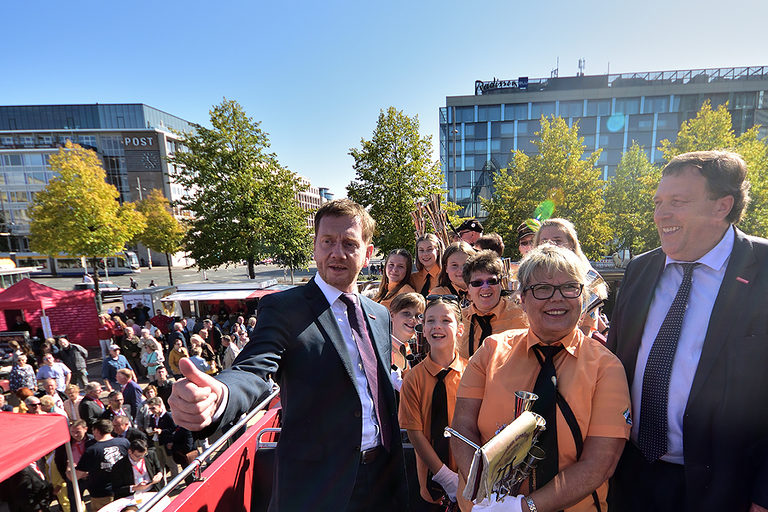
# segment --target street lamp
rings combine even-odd
[[[139,200],[142,201],[143,197],[142,190],[148,190],[141,187],[140,178],[139,176],[136,177],[137,183],[137,189],[139,197]],[[147,249],[147,261],[148,269],[151,270],[152,268],[152,261],[151,252],[148,246]]]

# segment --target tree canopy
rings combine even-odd
[[[112,256],[123,250],[126,244],[145,228],[145,217],[136,210],[133,203],[127,202],[121,205],[118,201],[119,193],[115,187],[105,182],[106,174],[97,153],[67,141],[66,146],[50,157],[50,168],[56,175],[42,192],[37,193],[31,210],[30,245],[33,251],[53,256],[62,253],[72,257],[85,257],[91,260],[94,267],[94,279],[96,283],[96,299],[100,302],[97,265],[98,258]]]
[[[432,161],[431,136],[420,137],[418,116],[411,117],[391,106],[385,111],[381,110],[371,140],[361,139],[360,148],[351,148],[349,153],[354,159],[355,179],[346,187],[349,198],[368,208],[378,225],[372,241],[385,254],[396,248],[413,249],[415,240],[411,212],[416,209],[416,203],[419,199],[428,198],[434,193],[442,193],[443,178],[438,163]]]
[[[176,180],[193,193],[179,200],[179,205],[192,213],[193,219],[184,238],[185,249],[202,270],[246,261],[250,278],[255,278],[254,262],[268,256],[276,256],[283,237],[299,233],[299,229],[278,232],[274,227],[278,220],[285,230],[287,218],[274,218],[292,204],[298,209],[294,195],[304,187],[296,175],[280,165],[274,153],[268,152],[269,144],[268,134],[260,129],[260,123],[249,117],[238,102],[225,99],[210,111],[211,128],[194,124],[194,132],[182,134],[185,150],[177,152],[168,159],[176,168],[173,174]],[[304,216],[290,215],[291,220],[306,222],[306,212]]]
[[[508,168],[498,170],[494,176],[494,190],[491,198],[482,202],[489,213],[485,231],[499,233],[505,241],[516,240],[518,225],[532,216],[537,206],[547,199],[553,200],[555,204],[554,216],[567,218],[576,226],[582,248],[589,258],[599,258],[603,256],[610,236],[609,220],[604,208],[603,189],[605,183],[600,177],[601,171],[596,165],[601,150],[584,156],[583,138],[579,137],[577,123],[571,129],[561,117],[541,118],[541,128],[533,142],[538,152],[530,156],[519,150],[514,151]],[[519,256],[516,244],[509,244],[505,250],[511,256]]]
[[[146,197],[137,204],[138,211],[143,214],[146,220],[146,227],[136,238],[150,249],[165,254],[167,261],[170,285],[173,285],[172,266],[171,254],[178,252],[182,247],[182,242],[185,232],[184,226],[174,217],[170,203],[159,189],[152,189]]]

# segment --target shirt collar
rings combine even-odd
[[[441,365],[437,364],[429,355],[421,363],[425,365],[425,369],[434,377],[436,377],[438,373],[444,369]],[[463,366],[458,355],[458,352],[455,351],[453,360],[448,367],[452,369],[461,373]]]
[[[734,228],[730,225],[719,243],[702,257],[694,262],[700,263],[716,271],[720,271],[727,262],[734,246],[735,238]],[[680,263],[691,263],[677,260],[667,256],[665,263],[665,269],[669,264]]]
[[[564,346],[565,351],[578,358],[578,353],[581,342],[585,337],[577,325],[571,333],[556,343]],[[543,344],[539,338],[529,328],[527,336],[527,350],[530,351],[534,345]]]
[[[324,281],[319,273],[316,273],[314,278],[317,285],[327,300],[329,305],[332,305],[344,292],[330,285]]]

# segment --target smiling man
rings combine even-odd
[[[375,223],[363,207],[349,200],[337,200],[324,204],[315,215],[314,254],[318,272],[308,284],[260,299],[258,321],[253,334],[232,368],[213,378],[196,370],[186,358],[178,365],[186,378],[176,383],[170,401],[176,424],[205,435],[235,420],[269,393],[269,376],[280,379],[282,407],[282,429],[276,455],[271,511],[375,511],[404,510],[407,490],[394,394],[389,375],[391,360],[390,319],[386,308],[358,294],[356,282],[360,270],[368,264],[373,248],[371,241]]]
[[[631,391],[633,423],[630,440],[617,470],[613,488],[613,509],[624,511],[765,511],[768,506],[768,383],[764,366],[768,356],[768,316],[765,312],[768,283],[768,240],[747,236],[733,226],[740,221],[749,199],[746,164],[737,154],[717,151],[682,154],[667,163],[654,198],[654,217],[662,247],[637,257],[628,265],[613,315],[607,344],[624,363]]]

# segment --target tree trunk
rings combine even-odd
[[[255,279],[255,259],[253,256],[249,256],[247,259],[248,275],[250,279]]]
[[[294,268],[292,267],[290,267],[291,281],[292,286],[294,283],[295,285],[294,280]]]
[[[167,262],[168,267],[169,279],[170,286],[173,286],[172,267],[172,262],[170,256],[170,255],[167,251],[165,254]]]
[[[102,306],[102,298],[100,293],[99,282],[98,257],[92,258],[92,263],[94,271],[94,285],[95,299],[97,310],[97,314],[101,314]]]

